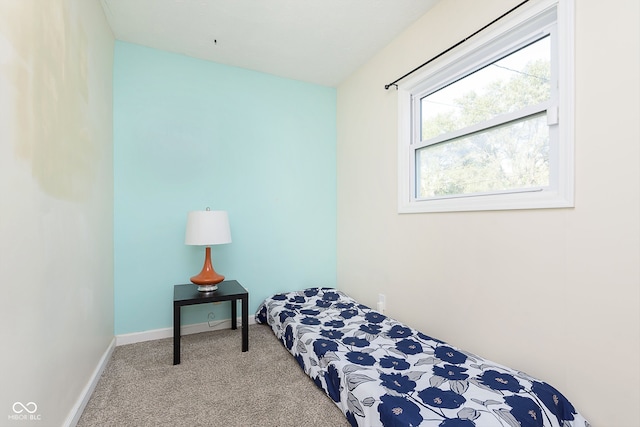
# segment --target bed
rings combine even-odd
[[[588,423],[562,394],[552,386],[526,374],[484,359],[419,332],[356,301],[342,292],[331,288],[313,288],[305,290],[274,295],[262,302],[256,313],[256,322],[269,325],[303,370],[340,408],[352,426],[506,427],[589,427]]]

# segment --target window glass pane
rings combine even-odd
[[[546,122],[546,113],[543,112],[526,118],[463,137],[432,145],[416,150],[416,198],[424,198],[542,187],[549,185],[549,129]]]
[[[421,140],[425,140],[488,120],[502,114],[518,111],[525,107],[535,105],[550,99],[550,37],[547,36],[421,99],[420,105],[421,123]]]

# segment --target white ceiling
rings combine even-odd
[[[435,4],[439,0],[101,0],[107,19],[117,39],[150,47],[311,83],[335,87]]]

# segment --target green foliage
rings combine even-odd
[[[549,175],[549,163],[548,130],[545,113],[541,113],[518,121],[420,149],[417,154],[419,197],[430,197],[443,195],[464,194],[548,185]],[[548,61],[535,61],[530,63],[521,71],[516,71],[510,79],[493,81],[484,87],[481,93],[475,90],[466,93],[454,100],[455,108],[423,121],[422,135],[424,140],[486,121],[500,115],[517,111],[525,107],[538,104],[550,98],[550,67]]]

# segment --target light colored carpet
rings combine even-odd
[[[249,326],[249,352],[241,353],[241,330],[223,330],[182,336],[181,364],[173,366],[173,343],[172,338],[120,346],[116,348],[78,424],[79,427],[96,426],[274,426],[282,427],[317,426],[345,427],[349,425],[341,411],[325,393],[314,384],[267,326],[255,324]]]

